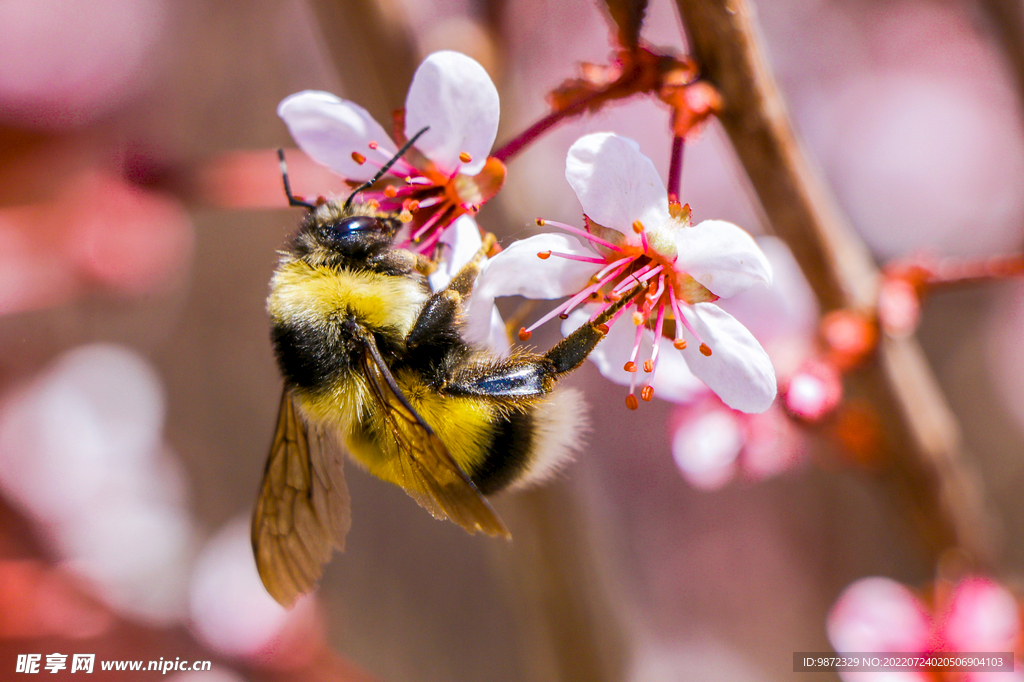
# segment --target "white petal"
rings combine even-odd
[[[691,371],[713,391],[730,407],[747,413],[760,413],[768,409],[774,400],[777,392],[775,373],[768,355],[749,331],[728,313],[712,303],[699,303],[693,306],[682,306],[685,318],[713,352],[709,357],[700,352],[698,342],[686,333],[688,345],[682,352]]]
[[[545,261],[536,254],[548,250],[593,257],[594,253],[572,237],[559,234],[545,233],[517,241],[485,263],[467,307],[465,326],[467,336],[479,343],[485,342],[494,349],[508,348],[507,342],[496,342],[496,324],[492,317],[497,313],[493,302],[497,297],[519,295],[527,298],[550,300],[577,293],[586,286],[600,265],[564,259],[553,255]],[[501,324],[501,336],[505,329]]]
[[[751,331],[769,354],[778,376],[787,376],[795,372],[811,352],[819,318],[818,305],[815,295],[785,242],[774,236],[759,236],[756,241],[768,259],[772,269],[772,282],[769,288],[755,286],[731,298],[719,300],[717,304],[735,317]]]
[[[481,275],[477,290],[492,297],[518,295],[533,299],[556,299],[575,294],[587,286],[592,276],[603,266],[599,264],[570,260],[553,255],[545,260],[538,257],[539,252],[551,251],[593,258],[595,253],[574,237],[562,234],[544,233],[517,241],[489,260]]]
[[[500,357],[508,356],[512,347],[505,325],[497,308],[490,299],[489,310],[486,305],[479,304],[474,307],[473,301],[477,299],[471,299],[462,327],[462,337],[472,346],[487,349],[495,353]]]
[[[466,214],[458,218],[453,225],[447,228],[439,240],[443,244],[440,261],[435,270],[428,278],[432,292],[436,292],[445,288],[453,276],[475,256],[482,246],[482,241],[479,228],[475,220]]]
[[[669,222],[667,191],[653,163],[641,153],[635,141],[609,133],[595,133],[580,138],[569,149],[566,164],[566,178],[576,194],[585,214],[598,223],[632,237],[636,236],[632,228],[633,222],[639,220],[647,230],[658,230]]]
[[[442,171],[449,174],[457,171],[466,175],[475,175],[482,170],[497,134],[500,108],[498,92],[486,71],[478,62],[463,54],[451,51],[441,51],[429,55],[418,68],[413,78],[406,100],[405,135],[410,138],[425,126],[431,128],[416,142],[416,147]],[[471,161],[463,164],[458,157],[463,151],[471,155]]]
[[[397,150],[388,134],[362,107],[326,92],[314,91],[304,91],[285,98],[278,107],[278,115],[283,119],[296,142],[303,151],[317,162],[327,166],[347,179],[362,181],[371,179],[380,166],[367,163],[357,164],[352,157],[354,150],[368,157],[372,154],[367,145],[372,141],[378,142],[378,153],[381,157],[381,164],[395,154]]]
[[[598,344],[588,357],[597,367],[602,376],[619,385],[629,386],[635,376],[637,389],[646,384],[648,375],[639,370],[636,374],[624,371],[623,367],[630,357],[635,341],[636,328],[626,317],[613,324],[605,338]],[[670,340],[662,338],[654,379],[651,383],[655,397],[673,402],[684,403],[691,401],[698,395],[707,391],[704,385],[691,373],[683,359],[673,347]],[[573,312],[561,325],[561,333],[566,336],[586,322],[596,310],[596,306],[588,305]],[[653,336],[652,332],[644,331],[637,362],[642,367],[643,361],[651,357]]]
[[[675,231],[675,239],[678,255],[674,269],[687,273],[717,296],[727,298],[739,293],[758,283],[770,286],[772,278],[771,265],[751,235],[732,223],[718,220],[708,220],[688,228],[682,228]]]

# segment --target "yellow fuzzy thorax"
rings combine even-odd
[[[281,264],[271,280],[271,293],[268,299],[268,312],[274,322],[332,323],[342,314],[353,313],[364,325],[374,328],[390,328],[403,337],[411,330],[428,295],[423,285],[411,277],[398,277],[367,271],[338,270],[322,266],[313,266],[301,260],[291,260]]]
[[[347,314],[355,315],[364,325],[376,329],[386,328],[404,338],[412,328],[428,296],[422,284],[413,278],[388,276],[367,271],[335,270],[298,260],[283,262],[272,279],[268,310],[274,322],[296,322],[331,325]],[[343,380],[316,392],[296,389],[292,395],[297,407],[309,422],[323,424],[337,430],[351,455],[373,475],[399,485],[404,483],[396,441],[390,434],[390,427],[372,397],[366,378],[360,372],[352,372]],[[491,436],[496,407],[481,400],[443,396],[426,386],[414,371],[401,371],[395,377],[405,396],[447,447],[452,457],[464,471],[471,471],[485,459]]]

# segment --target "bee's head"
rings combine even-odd
[[[396,217],[376,211],[366,204],[355,203],[347,208],[339,202],[331,201],[319,206],[308,215],[296,237],[293,247],[297,255],[320,262],[329,262],[338,259],[364,259],[377,252],[391,247],[394,236],[402,224]]]

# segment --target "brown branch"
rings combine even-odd
[[[717,87],[725,102],[720,119],[776,233],[787,241],[825,310],[843,308],[872,312],[876,303],[879,274],[864,244],[847,224],[793,134],[784,106],[763,55],[752,8],[747,0],[676,0],[703,77]],[[983,487],[963,453],[960,430],[915,339],[882,338],[875,365],[850,377],[850,395],[869,399],[885,421],[884,458],[890,465],[884,477],[902,501],[909,503],[909,515],[918,525],[930,551],[936,555],[948,548],[960,547],[981,567],[990,568],[995,558],[994,522],[984,502]]]
[[[622,679],[627,662],[627,638],[621,618],[612,603],[593,560],[595,550],[588,541],[585,523],[577,506],[579,495],[574,495],[568,482],[562,480],[505,499],[500,511],[512,528],[519,528],[513,543],[492,544],[496,571],[505,574],[510,606],[519,621],[529,625],[519,632],[519,643],[527,679],[569,682],[607,682]]]
[[[982,0],[980,7],[988,16],[989,29],[1002,46],[1003,54],[1017,87],[1018,99],[1024,92],[1024,8],[1018,0]]]

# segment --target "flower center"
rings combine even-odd
[[[660,251],[652,248],[642,224],[634,223],[634,231],[641,236],[641,247],[609,241],[604,234],[614,240],[619,233],[603,227],[604,235],[593,234],[600,227],[588,220],[588,231],[565,224],[538,219],[537,224],[558,227],[588,239],[603,255],[594,257],[548,251],[538,253],[539,258],[546,260],[553,256],[571,260],[592,263],[598,268],[587,286],[541,318],[531,326],[520,330],[519,339],[526,341],[535,329],[556,316],[563,320],[580,305],[587,303],[595,305],[589,321],[592,322],[625,297],[631,297],[630,303],[620,308],[606,323],[610,326],[629,310],[636,329],[631,355],[622,369],[632,374],[626,406],[635,410],[640,404],[636,397],[638,362],[644,330],[649,329],[653,332],[654,340],[652,354],[642,362],[645,378],[639,397],[650,402],[654,394],[652,383],[657,367],[661,337],[671,338],[676,349],[683,350],[688,346],[687,335],[695,342],[703,355],[710,356],[712,351],[684,315],[684,306],[704,301],[714,301],[718,298],[687,273],[674,269],[675,260],[674,245],[671,261]]]
[[[368,190],[363,193],[367,201],[376,202],[382,211],[397,213],[402,221],[409,224],[409,237],[400,247],[426,254],[432,251],[446,228],[464,213],[474,214],[499,191],[505,180],[506,170],[502,162],[492,157],[488,159],[482,171],[473,177],[456,172],[446,175],[437,170],[435,165],[413,148],[406,153],[409,160],[403,160],[392,168],[391,175],[404,179],[404,185],[389,184],[381,189]],[[381,167],[384,163],[377,160],[384,154],[375,142],[369,142],[367,155],[356,151],[352,153],[353,160],[360,165],[367,163]],[[473,158],[463,151],[459,159],[465,164]]]

